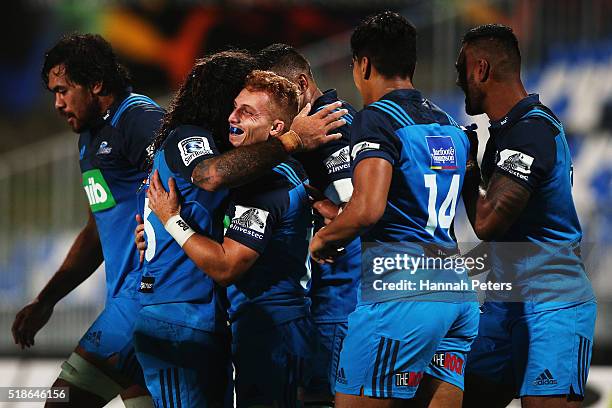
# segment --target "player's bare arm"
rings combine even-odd
[[[466,175],[464,186],[462,193],[468,217],[478,238],[485,241],[489,241],[503,236],[516,220],[524,209],[530,197],[530,191],[509,177],[497,172],[493,174],[486,189],[481,187],[479,171],[477,174]]]
[[[58,302],[89,277],[99,267],[103,260],[102,250],[95,221],[93,215],[90,211],[87,223],[75,240],[64,261],[58,270],[36,298],[17,313],[12,328],[12,332],[15,343],[23,348],[33,346],[36,333],[46,324],[51,316],[54,307]]]
[[[378,158],[368,158],[359,162],[354,171],[353,182],[354,188],[352,197],[343,210],[329,225],[321,229],[313,238],[310,245],[310,251],[314,260],[321,263],[332,261],[338,249],[358,236],[362,231],[375,224],[382,216],[385,210],[392,176],[392,165],[386,160]],[[378,180],[373,184],[371,180]]]
[[[191,174],[193,183],[208,191],[214,191],[224,188],[230,188],[245,184],[256,179],[264,172],[285,160],[288,154],[306,150],[312,150],[323,144],[341,137],[341,133],[327,134],[331,131],[344,125],[345,121],[341,117],[347,113],[346,109],[335,110],[341,106],[341,102],[336,102],[309,116],[310,104],[305,107],[294,119],[289,132],[277,138],[271,138],[266,142],[241,147],[227,152],[219,156],[203,161],[196,166]]]
[[[218,283],[223,286],[228,286],[237,281],[253,264],[260,257],[257,252],[227,237],[222,244],[202,235],[196,233],[187,239],[182,247],[185,252],[196,265]],[[156,170],[153,175],[147,195],[149,199],[149,206],[164,226],[171,217],[180,213],[180,205],[176,190],[176,183],[171,177],[168,181],[169,191],[165,190],[159,178],[159,174]]]

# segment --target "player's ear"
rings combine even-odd
[[[270,131],[270,135],[273,137],[279,136],[284,133],[283,132],[285,128],[285,122],[279,119],[275,119],[273,123]]]
[[[476,69],[476,73],[475,77],[477,82],[486,82],[489,78],[490,72],[490,68],[491,68],[489,63],[488,60],[484,59],[479,59],[477,62]]]
[[[362,76],[364,80],[369,80],[371,75],[372,70],[372,66],[371,61],[369,58],[364,56],[360,59],[360,63],[359,66],[361,70]]]
[[[98,83],[94,83],[91,87],[91,91],[94,95],[99,96],[97,95],[102,95],[103,83],[101,82],[96,82]]]
[[[304,94],[308,89],[309,88],[309,84],[307,76],[303,73],[302,73],[298,75],[297,84],[299,88],[300,94]]]

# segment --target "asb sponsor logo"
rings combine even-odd
[[[263,236],[269,212],[261,209],[237,205],[234,218],[233,218],[229,228],[254,237],[258,239],[263,239]]]
[[[421,381],[423,377],[423,372],[402,372],[394,374],[395,382],[396,387],[414,387],[418,386]]]
[[[153,293],[155,278],[151,276],[143,276],[141,280],[140,285],[139,291],[143,293]]]
[[[533,385],[539,386],[546,385],[555,385],[557,384],[557,380],[556,380],[548,369],[546,369],[533,381]]]
[[[115,200],[100,170],[98,169],[93,169],[83,173],[83,186],[88,198],[89,204],[92,212],[96,212],[114,207],[116,204]]]
[[[334,153],[324,160],[324,163],[328,171],[328,174],[332,174],[339,171],[347,169],[350,167],[349,147],[345,146]]]
[[[430,168],[436,170],[453,169],[457,169],[456,151],[453,140],[450,136],[426,136],[426,142],[428,147],[431,160],[430,161]]]
[[[463,375],[464,363],[464,359],[456,355],[455,353],[446,352],[444,353],[435,353],[432,359],[432,364],[440,368],[442,368],[460,375]]]
[[[106,155],[111,153],[112,149],[113,148],[109,146],[107,141],[103,141],[100,145],[96,154],[99,155]]]
[[[378,150],[380,149],[380,145],[381,144],[364,141],[356,144],[353,147],[351,154],[352,159],[355,160],[357,155],[365,151]]]
[[[528,176],[531,172],[531,169],[534,159],[533,157],[521,152],[510,149],[505,149],[498,153],[497,164],[498,167],[524,180],[528,180]]]
[[[182,140],[178,143],[178,147],[183,161],[185,166],[189,166],[195,158],[205,155],[209,155],[213,154],[213,152],[208,141],[205,137],[197,136],[194,137],[190,137]]]

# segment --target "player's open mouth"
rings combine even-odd
[[[241,129],[237,127],[231,126],[229,128],[230,135],[240,135],[244,133],[244,130]]]

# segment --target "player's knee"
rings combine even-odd
[[[62,380],[72,385],[97,396],[107,402],[111,400],[122,391],[122,387],[115,381],[103,372],[99,368],[76,353],[73,352],[67,360],[61,366],[62,369],[57,380]]]

